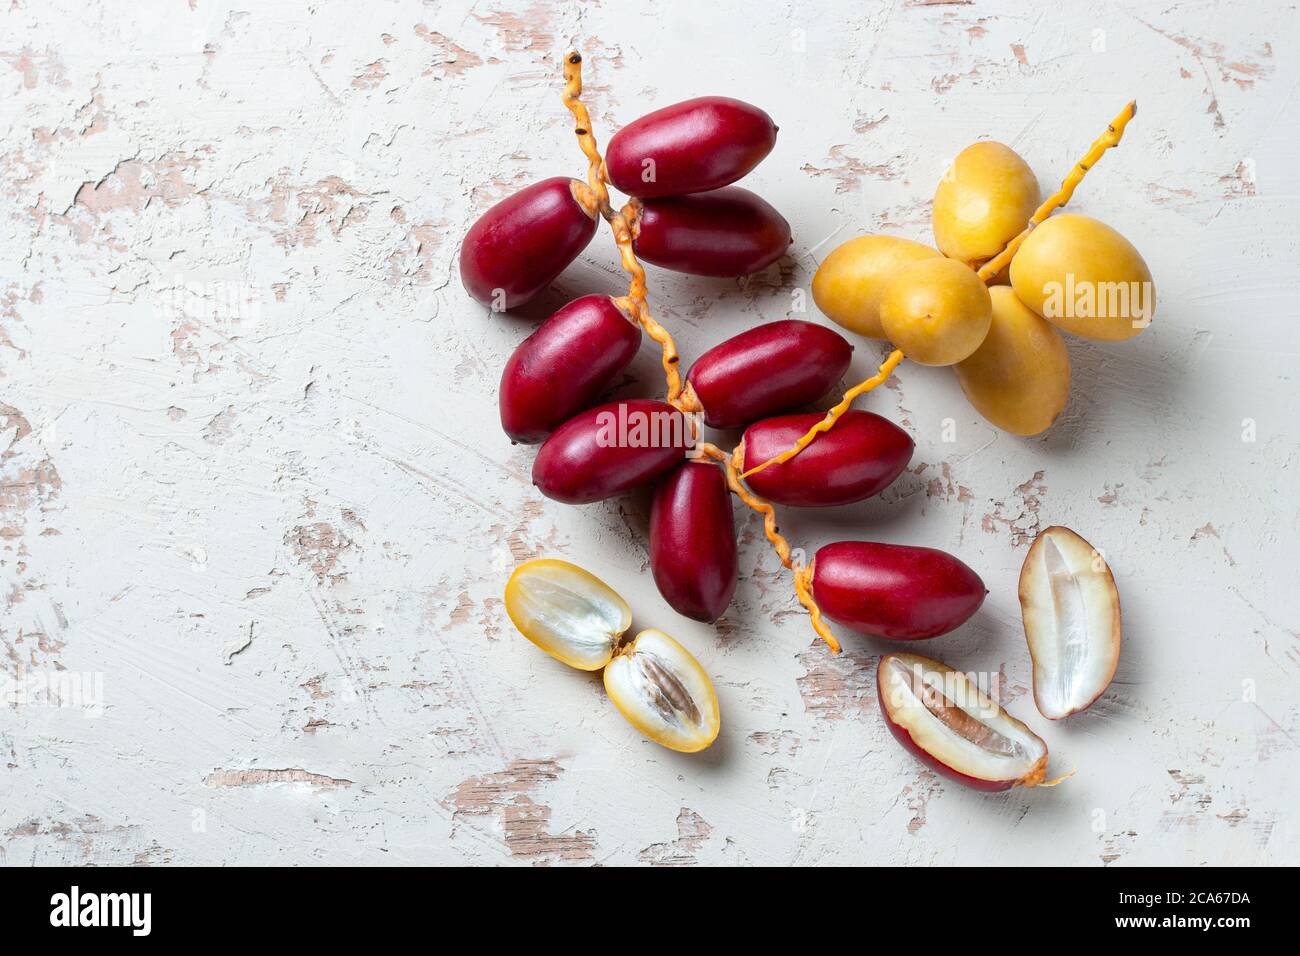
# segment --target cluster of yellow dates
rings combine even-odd
[[[665,632],[647,628],[628,641],[623,640],[632,623],[632,611],[623,598],[603,581],[576,565],[557,559],[530,560],[516,568],[505,588],[505,609],[519,631],[543,651],[570,667],[586,671],[602,670],[606,692],[621,714],[648,738],[670,749],[686,753],[701,751],[713,743],[721,729],[717,695],[707,673],[689,651]]]
[[[960,152],[934,193],[932,216],[936,247],[886,235],[866,235],[847,241],[830,253],[815,274],[811,290],[818,308],[839,325],[868,337],[889,340],[909,358],[927,366],[952,366],[969,401],[991,424],[1016,435],[1036,435],[1049,427],[1067,403],[1070,379],[1070,357],[1057,329],[1086,338],[1114,341],[1135,337],[1150,323],[1156,303],[1150,270],[1134,245],[1103,222],[1076,214],[1055,214],[1033,226],[1006,268],[989,277],[991,289],[976,272],[1025,230],[1043,200],[1033,171],[1015,151],[998,142],[979,142]]]

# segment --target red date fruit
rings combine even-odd
[[[754,169],[773,149],[778,129],[768,114],[755,106],[731,98],[711,96],[693,99],[657,110],[624,127],[609,140],[605,163],[614,186],[628,195],[644,198],[681,195],[717,189],[737,181]]]
[[[951,631],[966,621],[981,605],[987,592],[981,578],[958,558],[937,549],[864,542],[838,542],[824,546],[815,554],[813,570],[813,595],[825,616],[860,633],[896,640],[915,640],[933,637]]]
[[[721,615],[729,604],[738,581],[738,557],[730,494],[721,467],[711,462],[685,461],[661,480],[653,498],[649,526],[649,546],[653,575],[660,592],[670,606],[685,616],[703,622],[712,622]]]
[[[800,507],[830,507],[857,502],[878,494],[894,481],[909,463],[915,445],[909,435],[887,419],[866,411],[850,410],[840,418],[834,428],[820,435],[796,457],[750,476],[745,480],[754,493],[776,504]],[[824,417],[820,412],[768,419],[749,426],[744,435],[744,471],[758,466],[786,450]]]
[[[959,783],[983,791],[1001,791],[1017,786],[1033,787],[1044,784],[1049,756],[1045,742],[1020,721],[1012,717],[963,674],[938,661],[906,653],[884,655],[879,663],[877,685],[882,714],[893,736],[927,767]]]
[[[590,295],[573,300],[551,316],[517,347],[503,370],[499,398],[501,422],[506,433],[514,442],[537,443],[578,412],[589,406],[633,360],[641,341],[641,332],[608,295]]]
[[[791,242],[790,225],[777,210],[758,196],[739,187],[726,187],[710,192],[640,201],[634,246],[637,256],[646,261],[670,270],[701,276],[732,277],[750,274],[766,268],[785,253]]]
[[[689,370],[687,379],[704,408],[705,421],[711,428],[739,428],[764,417],[814,402],[828,392],[848,369],[853,347],[838,333],[819,325],[797,320],[785,320],[761,325],[728,339],[701,355]]]
[[[549,498],[569,504],[583,504],[606,499],[654,480],[682,461],[689,446],[690,428],[683,414],[663,401],[639,399],[608,403],[582,412],[555,430],[539,449],[532,470],[533,483]]]
[[[460,248],[460,273],[465,288],[476,301],[503,311],[526,303],[557,277],[589,243],[596,231],[595,215],[587,212],[575,197],[574,188],[585,185],[567,177],[554,177],[530,186],[491,206],[470,228]]]

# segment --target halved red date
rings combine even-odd
[[[1029,787],[1044,784],[1049,753],[1046,744],[1023,723],[1009,715],[963,674],[938,661],[906,653],[883,655],[878,668],[878,692],[882,713],[893,736],[920,761],[933,770],[964,785],[984,791],[1002,791],[1018,785]]]

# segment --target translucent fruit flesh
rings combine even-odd
[[[1042,714],[1050,719],[1060,719],[1088,708],[1107,688],[1117,668],[1121,641],[1121,620],[1119,600],[1112,573],[1100,553],[1074,531],[1057,525],[1041,532],[1027,554],[1020,578],[1019,591],[1024,627],[1033,664],[1034,701]]]
[[[578,566],[557,559],[538,559],[521,564],[512,574],[505,589],[505,607],[512,621],[522,634],[549,655],[574,668],[589,671],[599,670],[610,661],[621,637],[631,625],[631,610],[624,600],[604,582]]]
[[[928,766],[950,778],[980,790],[1003,790],[1017,785],[1034,786],[1044,782],[1048,756],[1045,742],[979,690],[965,675],[937,661],[911,654],[888,654],[881,659],[878,671],[878,687],[882,712],[894,737]]]
[[[718,700],[710,679],[698,662],[681,644],[662,631],[650,629],[639,632],[604,669],[604,682],[608,696],[627,720],[648,738],[672,750],[689,753],[706,749],[716,738],[720,728]]]

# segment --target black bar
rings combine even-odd
[[[958,927],[972,939],[1015,939],[1023,943],[1106,938],[1186,939],[1193,934],[1228,941],[1244,931],[1286,928],[1284,872],[1258,869],[826,869],[807,873],[749,870],[689,870],[491,869],[427,870],[336,868],[13,868],[0,871],[6,944],[31,936],[113,936],[120,940],[194,940],[256,926],[259,945],[310,939],[373,944],[375,931],[428,932],[433,925],[494,940],[531,931],[553,942],[566,925],[579,934],[594,920],[633,920],[645,926],[632,937],[652,936],[652,924],[712,927],[727,939],[765,939],[785,925],[802,932],[814,927],[888,925],[890,933],[917,933],[917,941],[949,939]],[[118,918],[118,926],[70,926],[73,886],[87,923],[96,911]],[[116,894],[148,894],[147,927],[143,897],[125,898]],[[105,906],[99,894],[115,894]]]

